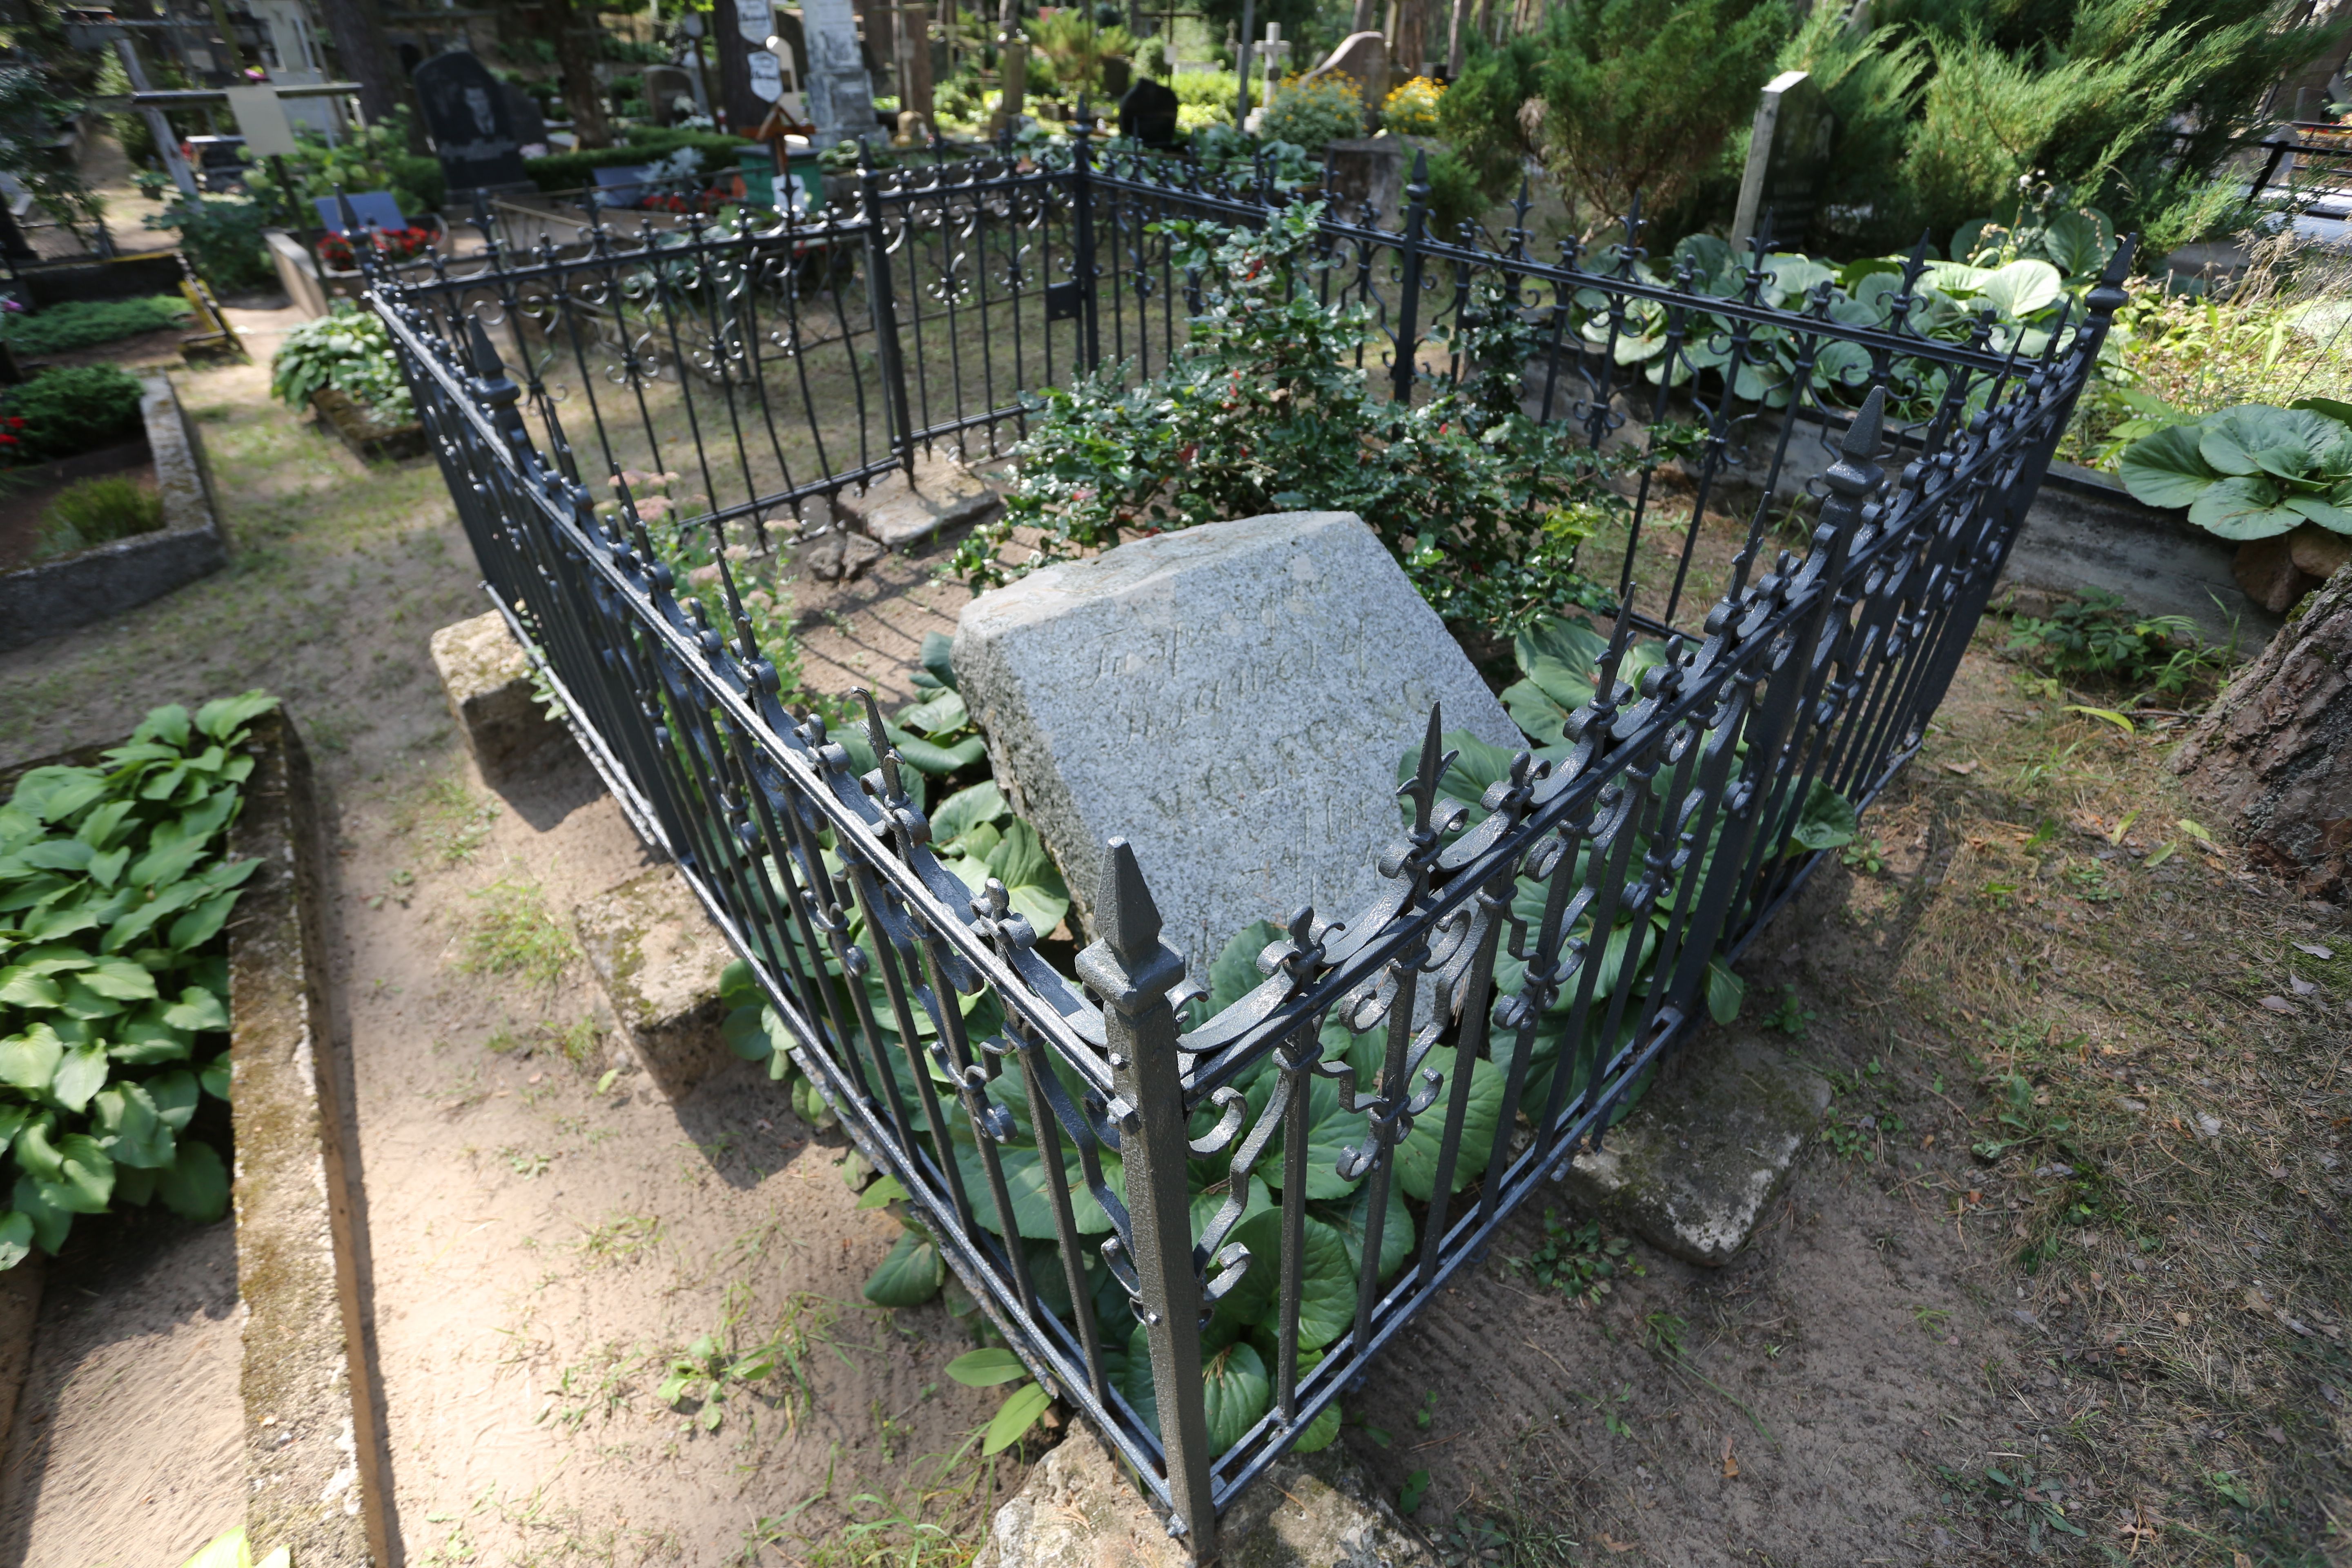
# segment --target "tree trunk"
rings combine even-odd
[[[337,62],[346,79],[359,83],[361,112],[371,124],[390,119],[394,110],[410,101],[398,60],[386,41],[373,0],[320,0],[320,6],[336,51]],[[412,132],[421,147],[422,127],[412,121]]]
[[[604,102],[594,78],[596,14],[592,0],[548,0],[547,14],[555,24],[555,46],[564,100],[572,116],[574,132],[582,148],[603,148],[611,145],[611,136]]]
[[[2214,805],[2255,860],[2291,880],[2305,897],[2352,902],[2352,564],[2347,564],[2305,603],[2300,613],[2221,696],[2172,765]]]

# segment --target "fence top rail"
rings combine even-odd
[[[649,559],[641,538],[635,550],[582,524],[591,507],[586,490],[517,454],[529,445],[520,426],[505,429],[488,409],[504,405],[510,417],[519,389],[505,377],[486,333],[477,328],[472,347],[477,374],[464,380],[445,359],[446,346],[418,331],[372,290],[371,300],[411,358],[470,427],[478,443],[613,589],[650,612],[637,617],[713,704],[754,741],[761,763],[790,782],[798,799],[814,806],[841,842],[953,948],[975,990],[984,984],[1044,1042],[1106,1093],[1112,1087],[1100,1011],[1031,950],[1035,935],[1018,916],[993,920],[928,849],[929,822],[897,786],[897,762],[868,701],[870,742],[886,764],[873,773],[858,776],[845,749],[827,742],[822,719],[796,719],[716,631],[692,628],[668,587],[667,568]],[[950,900],[973,911],[959,915]]]

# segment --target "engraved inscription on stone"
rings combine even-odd
[[[1463,654],[1371,531],[1353,514],[1309,511],[1242,520],[1139,541],[1094,560],[1055,567],[976,599],[962,611],[954,654],[961,684],[987,733],[1000,785],[1045,835],[1086,915],[1108,837],[1131,839],[1175,945],[1196,974],[1240,927],[1313,903],[1322,919],[1347,919],[1380,892],[1376,858],[1402,830],[1394,793],[1398,759],[1419,740],[1432,701],[1443,701],[1444,726],[1505,747],[1525,742]]]

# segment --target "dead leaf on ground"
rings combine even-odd
[[[2292,1004],[2282,995],[2271,994],[2260,999],[2259,1005],[2275,1013],[2292,1015],[2294,1010]]]
[[[1976,772],[1981,764],[1978,761],[1971,760],[1964,763],[1945,762],[1942,765],[1947,771],[1955,774],[1965,776]]]
[[[2309,955],[2323,961],[2332,960],[2334,954],[2332,949],[2323,944],[2302,942],[2296,942],[2293,944],[2300,951]]]
[[[1638,1549],[1638,1542],[1619,1542],[1604,1532],[1600,1535],[1601,1542],[1611,1553],[1622,1553]]]
[[[2296,996],[2306,996],[2314,994],[2318,989],[2317,984],[2295,975],[2290,979],[2290,986]]]
[[[1722,1468],[1725,1479],[1737,1479],[1741,1472],[1733,1449],[1733,1437],[1727,1434],[1723,1447],[1722,1457]]]

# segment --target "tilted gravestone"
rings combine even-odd
[[[467,51],[453,51],[426,59],[416,68],[413,79],[425,122],[446,175],[450,200],[475,189],[505,187],[528,183],[506,89],[476,56]]]
[[[1774,243],[1785,249],[1801,247],[1816,210],[1835,125],[1818,81],[1804,71],[1788,71],[1773,79],[1762,91],[1752,125],[1749,149],[1729,240],[1735,248],[1744,247],[1769,214]]]
[[[1304,79],[1314,80],[1335,76],[1345,77],[1353,82],[1366,111],[1368,123],[1381,109],[1388,90],[1390,68],[1386,37],[1377,31],[1360,31],[1343,39],[1322,63],[1306,73]]]
[[[1176,946],[1198,976],[1232,934],[1258,919],[1285,920],[1304,903],[1326,920],[1349,920],[1381,889],[1376,859],[1403,831],[1396,794],[1399,760],[1423,740],[1432,702],[1442,703],[1442,726],[1514,750],[1527,743],[1456,644],[1371,531],[1351,513],[1298,511],[1214,524],[1130,542],[1093,560],[1055,566],[974,599],[961,613],[952,654],[961,689],[985,731],[999,786],[1045,837],[1087,919],[1107,838],[1129,838]]]

